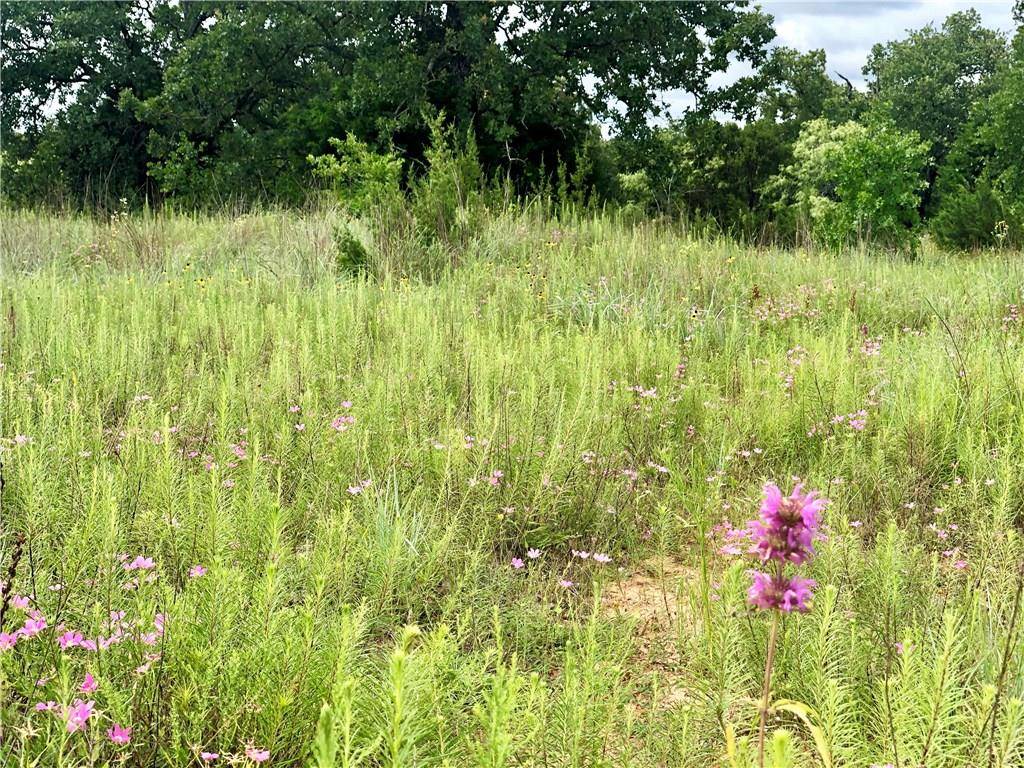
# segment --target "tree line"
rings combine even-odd
[[[472,160],[480,185],[498,181],[521,195],[545,193],[584,205],[614,205],[637,216],[683,216],[744,238],[793,240],[804,236],[834,246],[862,237],[903,247],[927,229],[947,247],[966,248],[1022,243],[1024,233],[1024,0],[1015,3],[1016,35],[986,29],[975,11],[962,12],[873,48],[863,68],[867,90],[856,89],[842,73],[830,73],[823,50],[804,53],[774,45],[773,17],[747,2],[609,3],[391,2],[234,2],[127,0],[120,2],[22,2],[3,6],[0,177],[5,205],[109,208],[112,201],[191,208],[222,205],[226,200],[301,204],[324,178],[353,203],[375,176],[410,189],[444,146]],[[664,101],[666,91],[686,93],[690,109],[668,118]],[[750,73],[722,87],[713,76],[743,62]]]

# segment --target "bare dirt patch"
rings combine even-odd
[[[607,615],[635,622],[636,642],[634,659],[638,676],[657,674],[661,681],[660,706],[671,706],[683,700],[684,693],[679,683],[679,629],[689,624],[686,584],[699,577],[695,568],[671,558],[655,558],[638,564],[618,581],[608,585],[602,592],[602,609]]]

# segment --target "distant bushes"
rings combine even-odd
[[[867,125],[851,121],[835,126],[822,118],[806,123],[794,147],[794,162],[771,182],[778,193],[778,206],[793,208],[808,224],[814,240],[833,248],[849,245],[860,239],[896,247],[914,246],[920,225],[917,209],[924,184],[922,174],[927,162],[927,147],[915,133],[900,132],[891,124],[879,122]]]

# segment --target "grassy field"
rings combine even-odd
[[[757,515],[766,481],[788,490],[798,478],[828,498],[815,558],[796,569],[817,582],[811,611],[781,614],[768,717],[768,766],[1021,766],[1024,762],[1024,618],[1021,614],[1024,501],[1024,308],[1024,258],[1019,252],[955,258],[926,248],[918,258],[747,249],[654,226],[632,228],[604,218],[549,221],[527,214],[493,219],[447,272],[428,280],[390,268],[355,277],[336,270],[333,230],[340,214],[328,211],[212,218],[118,216],[111,222],[5,213],[3,231],[1,568],[7,581],[0,639],[0,764],[25,767],[250,765],[297,766],[755,766],[758,713],[772,613],[746,604],[753,558],[735,532]]]

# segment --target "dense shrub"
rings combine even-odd
[[[973,189],[963,187],[943,197],[942,205],[932,223],[931,232],[942,247],[953,249],[973,249],[1004,244],[1009,234],[1008,212],[986,178],[981,179]]]
[[[805,125],[794,147],[794,161],[773,182],[773,188],[780,194],[780,206],[794,208],[808,223],[815,241],[832,248],[846,246],[860,240],[871,240],[897,247],[911,246],[916,242],[920,221],[917,209],[923,184],[922,174],[927,162],[926,147],[915,133],[900,132],[891,124],[880,122],[867,125],[851,121],[837,126],[819,118]]]

